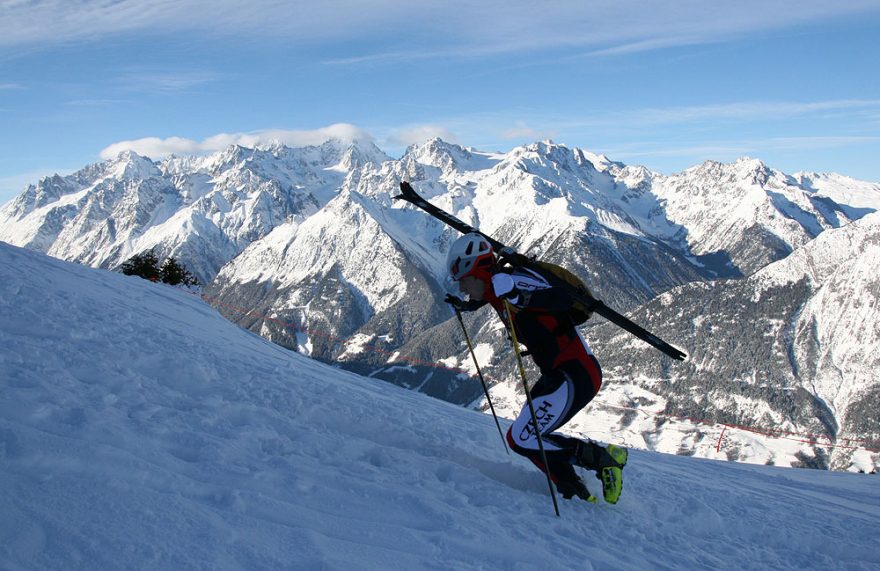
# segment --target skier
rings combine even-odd
[[[603,446],[589,440],[584,441],[554,432],[588,404],[599,390],[602,376],[599,363],[567,313],[575,302],[565,288],[554,286],[553,276],[544,276],[531,269],[500,266],[490,243],[480,233],[469,233],[460,237],[450,248],[447,267],[462,293],[468,296],[467,301],[448,294],[445,300],[460,311],[473,311],[490,303],[508,328],[512,327],[541,372],[541,376],[530,391],[548,465],[544,467],[529,408],[525,405],[506,434],[511,449],[530,460],[550,477],[565,500],[577,497],[592,502],[596,501],[575,471],[574,465],[593,470],[601,481],[606,502],[617,503],[622,488],[622,470],[627,460],[627,449],[613,445]],[[513,316],[506,315],[504,300],[508,302]]]

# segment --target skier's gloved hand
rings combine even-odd
[[[485,305],[486,301],[472,301],[474,300],[465,301],[457,297],[450,294],[447,294],[444,301],[456,310],[459,311],[474,311]]]
[[[465,310],[464,308],[466,303],[465,301],[457,297],[450,294],[447,294],[444,301],[455,309],[461,311]]]

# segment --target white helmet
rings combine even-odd
[[[470,233],[462,236],[455,241],[450,248],[447,260],[447,267],[453,280],[457,281],[469,275],[477,275],[481,277],[487,277],[491,275],[491,268],[496,263],[492,247],[485,237],[477,233]]]

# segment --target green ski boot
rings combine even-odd
[[[617,464],[617,466],[606,466],[602,467],[597,477],[602,481],[604,498],[607,503],[616,504],[619,499],[622,488],[622,469],[625,465],[627,461],[628,455],[627,449],[610,444],[606,448],[608,454]]]

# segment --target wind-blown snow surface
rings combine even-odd
[[[3,569],[803,569],[877,569],[876,530],[880,521],[880,480],[876,476],[751,466],[632,451],[623,497],[617,506],[561,501],[562,518],[555,518],[542,476],[523,459],[505,454],[491,418],[392,385],[333,369],[272,344],[229,323],[198,298],[163,285],[67,263],[0,243],[0,552]]]

